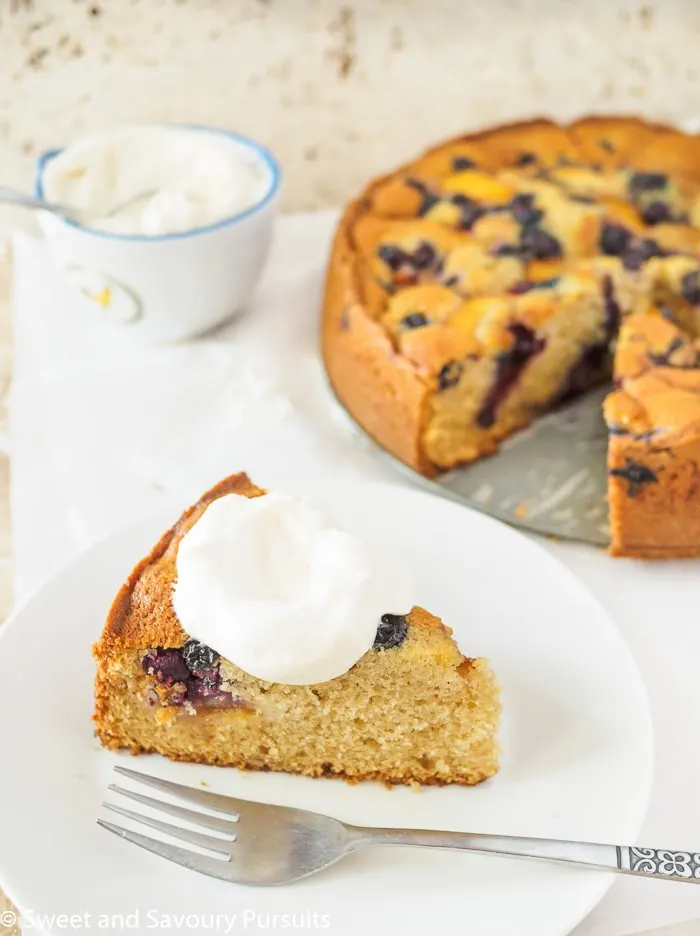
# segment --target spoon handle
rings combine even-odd
[[[0,202],[12,204],[33,209],[44,210],[66,217],[70,214],[60,205],[48,202],[34,196],[9,188],[0,186]]]

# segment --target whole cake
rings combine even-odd
[[[448,142],[373,183],[345,209],[335,236],[328,273],[323,316],[323,357],[335,393],[354,418],[382,446],[417,471],[430,476],[495,452],[500,442],[544,412],[614,376],[615,388],[604,405],[610,436],[608,463],[612,554],[655,558],[700,555],[700,302],[700,138],[631,118],[586,118],[566,127],[544,120],[504,126]]]
[[[273,498],[240,473],[221,482],[181,517],[133,571],[115,599],[94,654],[97,662],[95,723],[98,737],[107,748],[128,748],[134,753],[157,752],[178,760],[354,780],[376,779],[393,784],[475,784],[493,775],[498,769],[497,729],[500,711],[499,690],[486,659],[464,657],[442,621],[422,609],[389,608],[375,620],[349,622],[353,628],[369,628],[369,648],[343,675],[310,684],[290,684],[258,678],[199,639],[198,632],[186,632],[175,610],[183,572],[178,553],[211,506],[226,498]],[[324,621],[309,621],[308,632],[323,633]],[[200,540],[192,546],[188,561],[202,553]],[[254,580],[258,570],[243,568],[242,574]],[[201,596],[201,624],[204,628],[206,599]],[[246,555],[249,544],[242,543],[238,552]],[[266,666],[276,657],[272,646]],[[262,551],[270,553],[270,542],[264,542]],[[301,640],[307,630],[302,620]]]

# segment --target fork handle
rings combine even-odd
[[[454,849],[505,856],[512,856],[571,864],[631,875],[645,876],[688,883],[700,883],[700,853],[626,846],[619,846],[559,840],[420,830],[351,828],[351,848],[384,845],[403,845]]]

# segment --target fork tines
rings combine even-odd
[[[149,776],[117,765],[115,771],[126,778],[146,785],[196,806],[226,815],[226,819],[160,800],[110,783],[109,789],[131,800],[194,825],[215,831],[221,835],[214,836],[172,824],[109,802],[102,803],[105,809],[219,856],[215,858],[157,840],[102,819],[96,820],[100,826],[134,844],[183,866],[222,879],[231,880],[232,846],[236,839],[236,824],[240,816],[243,801]]]

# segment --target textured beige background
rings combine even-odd
[[[339,202],[372,172],[388,167],[427,142],[469,127],[541,112],[564,118],[586,111],[641,111],[653,116],[680,117],[696,113],[700,105],[700,2],[691,0],[342,0],[0,0],[0,164],[3,179],[29,186],[35,154],[83,132],[116,122],[157,120],[210,122],[240,129],[261,138],[279,154],[287,170],[286,205],[291,208],[308,208]]]
[[[267,143],[280,156],[286,171],[285,203],[289,209],[322,207],[342,201],[370,174],[383,170],[440,137],[493,122],[542,113],[565,119],[586,112],[635,112],[674,120],[700,116],[700,2],[693,0],[362,0],[0,0],[0,183],[31,187],[35,156],[45,148],[66,142],[84,132],[127,121],[190,121],[217,124],[247,132]],[[0,263],[0,615],[4,616],[11,604],[5,396],[11,370],[7,264]],[[0,207],[0,242],[15,224],[29,225],[29,216]]]

